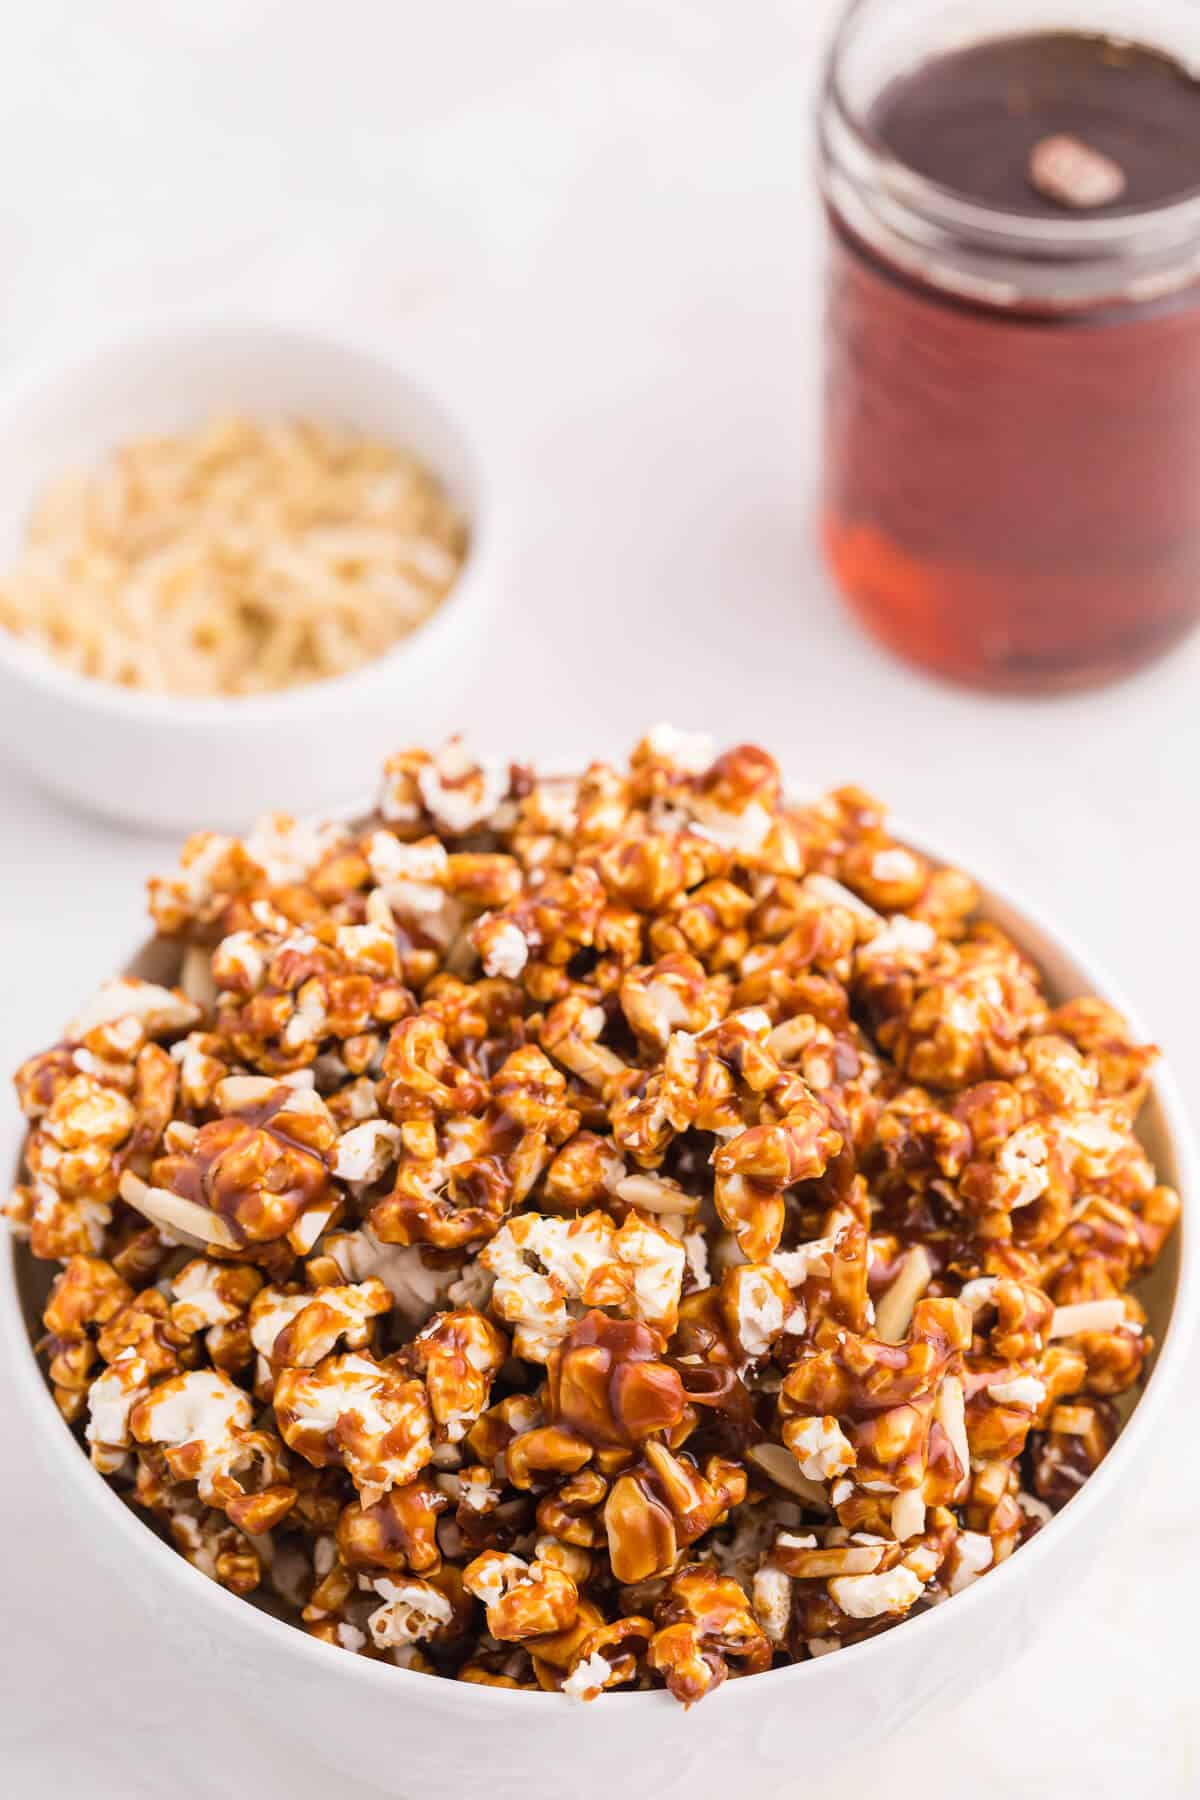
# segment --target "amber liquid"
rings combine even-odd
[[[835,575],[862,622],[897,653],[950,678],[998,689],[1049,692],[1115,677],[1166,653],[1200,621],[1200,288],[1192,286],[1159,303],[1115,303],[1078,314],[973,306],[886,266],[834,217],[828,333],[824,538]],[[938,59],[883,92],[870,123],[894,152],[925,175],[995,205],[1062,217],[1027,181],[1028,150],[1043,136],[1068,131],[1118,160],[1127,176],[1121,207],[1151,205],[1200,183],[1200,92],[1190,78],[1158,54],[1089,37],[1005,39]]]

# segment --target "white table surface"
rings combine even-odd
[[[47,1],[7,12],[0,68],[0,353],[10,369],[55,343],[164,307],[200,303],[345,324],[401,352],[462,410],[485,441],[514,546],[506,627],[496,633],[486,671],[446,723],[506,751],[619,752],[657,717],[765,741],[804,781],[858,780],[1070,921],[1138,1003],[1192,1093],[1199,1082],[1192,917],[1200,876],[1195,799],[1200,643],[1119,690],[1045,705],[988,700],[934,686],[882,658],[843,617],[817,562],[810,531],[818,370],[820,237],[808,169],[808,106],[831,0],[459,0],[459,4],[214,0],[187,8],[154,0]],[[1039,1795],[1192,1794],[1200,1782],[1192,1643],[1199,1590],[1192,1498],[1200,1462],[1182,1417],[1105,1559],[1016,1670],[946,1716],[918,1723],[877,1757],[848,1761],[840,1798]],[[0,1787],[15,1799],[76,1791],[95,1800],[207,1800],[246,1793],[325,1798],[330,1775],[289,1749],[285,1719],[213,1716],[178,1682],[149,1621],[92,1562],[86,1524],[32,1480],[22,1450],[23,1424],[1,1384]],[[39,1046],[141,930],[141,880],[170,850],[71,813],[0,768],[0,1062]]]

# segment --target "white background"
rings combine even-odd
[[[885,660],[842,618],[810,540],[819,371],[820,235],[809,166],[810,101],[831,0],[399,0],[41,3],[5,9],[0,65],[0,352],[6,364],[162,307],[206,302],[349,326],[401,355],[463,412],[484,443],[515,553],[488,669],[445,719],[504,752],[618,752],[656,717],[766,742],[805,783],[856,779],[1068,920],[1136,1000],[1191,1092],[1200,1074],[1194,1026],[1200,643],[1142,679],[1094,697],[1039,704],[997,702],[936,687]],[[1129,1795],[1141,1783],[1173,1797],[1196,1789],[1194,1436],[1182,1413],[1106,1557],[1017,1670],[948,1716],[921,1722],[869,1763],[849,1757],[839,1796]],[[78,1518],[31,1477],[15,1412],[0,1383],[0,1785],[17,1800],[76,1789],[93,1800],[328,1795],[331,1777],[291,1750],[285,1716],[216,1717],[160,1656],[153,1622],[111,1585]],[[42,1043],[141,931],[141,879],[169,850],[74,815],[0,768],[0,1046],[6,1066]],[[798,1719],[798,1795],[805,1733],[820,1722]]]

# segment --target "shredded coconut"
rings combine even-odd
[[[405,449],[309,419],[263,420],[220,413],[182,432],[148,435],[119,446],[94,470],[66,476],[40,496],[25,533],[25,543],[4,580],[0,624],[80,675],[135,689],[192,696],[237,695],[288,688],[348,672],[391,649],[437,608],[457,577],[466,549],[466,529],[436,477]]]

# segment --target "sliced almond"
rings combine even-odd
[[[139,1019],[149,1037],[186,1030],[199,1023],[200,1008],[183,993],[132,977],[119,977],[106,982],[64,1030],[67,1041],[76,1042],[98,1027],[129,1017]]]
[[[217,986],[211,971],[211,952],[202,946],[190,945],[184,951],[180,976],[180,985],[188,999],[203,1009],[205,1013],[211,1012],[217,999]]]
[[[792,1576],[799,1579],[826,1579],[837,1576],[875,1573],[882,1561],[887,1547],[849,1544],[812,1549],[791,1549],[777,1544],[772,1554],[772,1560]]]
[[[779,1024],[772,1029],[767,1040],[767,1047],[779,1061],[786,1062],[793,1056],[806,1048],[813,1040],[817,1028],[816,1023],[810,1014],[800,1014]]]
[[[1056,1433],[1074,1436],[1088,1436],[1095,1424],[1095,1413],[1092,1407],[1085,1405],[1070,1405],[1062,1404],[1055,1408],[1050,1421],[1051,1430]]]
[[[907,1335],[915,1305],[928,1286],[933,1274],[932,1265],[923,1246],[918,1245],[908,1251],[902,1260],[897,1273],[878,1304],[876,1315],[875,1334],[882,1341],[893,1344],[902,1343]]]
[[[210,1209],[164,1189],[152,1187],[127,1169],[121,1176],[119,1191],[124,1201],[174,1238],[196,1248],[206,1248],[212,1245],[235,1250],[241,1247],[241,1241],[227,1221]]]
[[[673,1214],[688,1215],[697,1211],[701,1203],[698,1196],[689,1195],[671,1184],[648,1174],[634,1174],[622,1178],[616,1183],[613,1191],[620,1200],[643,1211],[665,1215]]]
[[[1125,1304],[1120,1297],[1088,1301],[1057,1307],[1054,1312],[1048,1336],[1052,1339],[1072,1336],[1083,1332],[1116,1330],[1127,1323]]]
[[[281,1086],[280,1080],[273,1077],[234,1075],[223,1079],[214,1087],[214,1098],[222,1113],[234,1113],[265,1103]]]
[[[926,1509],[924,1498],[918,1489],[907,1489],[897,1495],[892,1507],[891,1518],[892,1531],[898,1541],[903,1542],[922,1533],[925,1527]]]
[[[970,1454],[966,1428],[964,1394],[961,1380],[955,1376],[947,1376],[943,1381],[936,1400],[934,1415],[949,1439],[963,1473],[962,1484],[965,1485],[970,1469]]]
[[[1035,144],[1029,158],[1028,174],[1031,185],[1046,198],[1072,210],[1086,210],[1115,203],[1126,190],[1126,175],[1114,159],[1078,138],[1064,132],[1044,137]]]
[[[748,1458],[771,1480],[811,1505],[825,1511],[830,1510],[828,1497],[823,1486],[804,1475],[796,1458],[784,1445],[765,1442],[752,1446],[747,1453]]]
[[[366,898],[365,913],[368,922],[388,930],[395,930],[395,918],[384,891],[379,887],[371,889]]]
[[[199,1135],[199,1128],[181,1120],[172,1120],[166,1127],[163,1134],[163,1144],[165,1149],[172,1154],[184,1153],[191,1149]]]
[[[607,1047],[578,1037],[568,1037],[552,1046],[550,1050],[552,1057],[588,1086],[601,1090],[609,1080],[624,1073],[627,1066],[618,1055]]]
[[[823,904],[842,906],[860,918],[881,925],[885,923],[884,917],[849,889],[831,877],[815,872],[804,877],[800,885],[803,891]]]
[[[298,1115],[313,1115],[325,1118],[336,1130],[336,1125],[325,1101],[317,1092],[314,1087],[293,1085],[289,1095],[280,1108],[278,1117],[282,1118],[285,1114]]]

